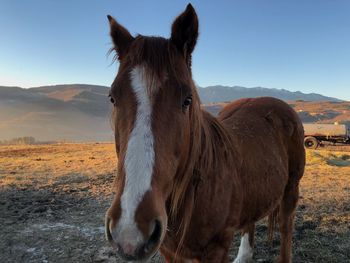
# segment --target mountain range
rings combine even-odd
[[[113,133],[110,122],[111,105],[107,98],[109,87],[102,86],[79,84],[73,85],[65,85],[47,86],[25,89],[18,87],[14,87],[0,86],[0,140],[10,139],[17,137],[32,136],[41,141],[65,140],[72,141],[108,141],[113,140]],[[342,101],[336,98],[327,97],[319,94],[305,94],[301,92],[292,92],[285,90],[262,88],[258,87],[254,88],[215,86],[211,86],[206,88],[198,88],[201,100],[205,107],[214,114],[224,105],[223,102],[245,97],[271,96],[288,101],[307,101],[311,102],[320,101],[328,102],[332,105],[342,105]],[[303,114],[310,120],[314,120],[311,116]]]
[[[299,91],[293,92],[283,89],[275,89],[259,87],[248,88],[244,87],[236,86],[231,87],[225,86],[218,85],[214,86],[210,86],[205,88],[199,88],[199,92],[201,99],[202,103],[213,103],[226,101],[230,101],[242,98],[250,98],[266,96],[278,98],[286,101],[291,100],[317,101],[334,101],[338,102],[341,101],[340,99],[329,97],[314,93],[306,94]]]

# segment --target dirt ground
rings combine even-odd
[[[113,144],[68,144],[25,146],[0,146],[0,262],[121,262],[104,239],[104,214],[112,199],[112,187],[117,159],[116,160]],[[307,163],[306,172],[301,184],[301,196],[297,212],[295,229],[293,239],[293,262],[350,262],[350,150],[337,151],[326,149],[307,151]],[[273,244],[269,245],[266,235],[267,229],[265,221],[257,225],[257,239],[254,255],[255,262],[272,262],[279,250],[279,240],[277,231]],[[232,247],[231,260],[236,255],[239,243],[238,232]],[[157,255],[152,262],[163,262]]]

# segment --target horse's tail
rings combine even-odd
[[[277,226],[278,219],[279,213],[279,204],[272,212],[268,217],[268,240],[271,245],[272,243],[272,242],[274,238],[274,233]]]

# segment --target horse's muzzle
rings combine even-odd
[[[134,245],[128,240],[116,240],[114,239],[110,229],[111,219],[106,215],[105,230],[105,234],[106,238],[109,242],[115,249],[117,253],[123,260],[130,261],[135,261],[146,260],[156,253],[157,250],[160,245],[162,233],[163,228],[161,222],[157,219],[153,221],[153,230],[148,238],[147,242],[138,245]]]

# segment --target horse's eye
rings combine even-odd
[[[109,93],[108,97],[109,97],[111,103],[114,104],[115,104],[115,100]]]
[[[191,105],[192,101],[192,96],[191,95],[187,97],[186,98],[183,103],[183,108],[185,109],[189,107]]]

